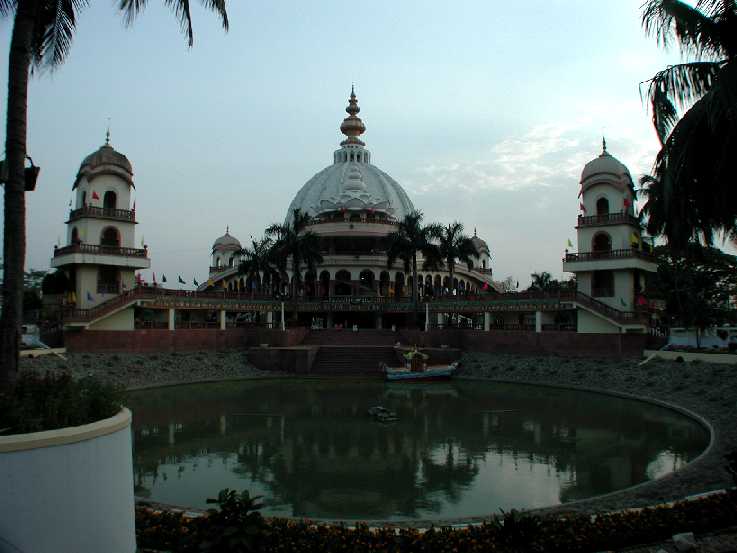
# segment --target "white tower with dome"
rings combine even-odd
[[[562,270],[575,274],[578,291],[584,300],[588,297],[611,308],[613,316],[619,317],[619,323],[614,323],[602,317],[602,310],[578,309],[578,332],[624,332],[630,329],[626,323],[627,313],[631,314],[641,307],[646,296],[647,275],[657,271],[657,266],[642,240],[640,223],[634,212],[635,188],[628,168],[609,153],[604,139],[602,153],[596,158],[586,164],[581,175],[580,208],[576,229],[577,233],[578,253],[566,252]]]
[[[67,221],[67,236],[66,245],[55,248],[51,266],[65,271],[73,287],[73,298],[77,308],[89,309],[135,287],[135,270],[150,268],[150,262],[146,247],[136,248],[135,239],[136,211],[131,205],[131,192],[135,188],[131,163],[126,156],[116,151],[110,144],[109,130],[104,145],[83,160],[73,185],[74,203]]]

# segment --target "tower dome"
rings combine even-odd
[[[229,227],[228,227],[225,234],[216,239],[212,246],[213,251],[234,251],[242,249],[241,243],[238,239],[233,236],[229,234]]]
[[[115,150],[110,144],[110,135],[108,130],[105,143],[99,149],[85,157],[81,164],[74,184],[73,189],[77,187],[82,178],[86,177],[89,182],[96,177],[105,174],[118,176],[128,183],[130,186],[134,187],[132,165],[125,155]]]
[[[602,153],[598,157],[590,161],[585,165],[581,175],[581,179],[582,191],[596,184],[604,182],[611,184],[623,189],[626,188],[632,189],[634,186],[630,173],[627,167],[609,153],[606,148],[606,142],[603,138],[602,143],[603,148]]]
[[[361,111],[353,87],[346,112],[350,115],[341,122],[340,131],[347,137],[340,144],[341,148],[334,152],[334,163],[313,176],[298,192],[289,206],[285,222],[291,222],[296,209],[315,218],[336,211],[383,213],[389,219],[400,220],[413,211],[414,207],[406,192],[393,178],[370,162],[371,154],[365,147],[365,143],[358,138],[366,131],[365,123],[356,115]]]

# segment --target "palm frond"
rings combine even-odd
[[[16,10],[17,6],[17,0],[0,0],[0,17],[6,17],[14,14]]]
[[[89,5],[89,0],[50,0],[39,3],[32,41],[33,64],[36,68],[45,67],[55,68],[63,63],[69,53],[76,28],[77,17],[80,12]]]
[[[725,37],[719,21],[713,17],[713,10],[702,11],[701,1],[695,8],[680,0],[648,0],[643,6],[642,23],[647,34],[655,36],[659,44],[668,47],[674,39],[678,42],[681,52],[687,55],[691,54],[700,57],[718,58],[725,55]]]

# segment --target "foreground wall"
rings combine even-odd
[[[213,351],[229,349],[240,349],[265,344],[272,346],[287,347],[301,343],[307,331],[305,328],[296,328],[285,331],[257,328],[234,328],[225,330],[203,329],[179,329],[172,331],[164,329],[152,329],[127,331],[95,330],[67,331],[64,336],[65,346],[69,352],[125,352],[136,353],[184,351]]]
[[[0,437],[0,553],[26,552],[31,553],[132,553],[136,551],[135,534],[131,430],[131,412],[126,409],[112,418],[86,425],[42,432]]]

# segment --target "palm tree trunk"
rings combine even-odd
[[[413,299],[414,321],[413,326],[416,326],[417,322],[418,304],[418,292],[417,269],[417,256],[415,251],[412,257],[412,268],[413,288],[412,293]]]
[[[0,387],[12,384],[17,377],[18,363],[18,352],[22,319],[23,276],[26,246],[25,229],[25,193],[24,166],[26,154],[27,124],[27,99],[29,70],[31,61],[31,45],[38,0],[18,0],[10,47],[8,73],[8,98],[6,128],[5,162],[8,172],[8,179],[5,185],[3,258],[2,317],[0,324]]]

